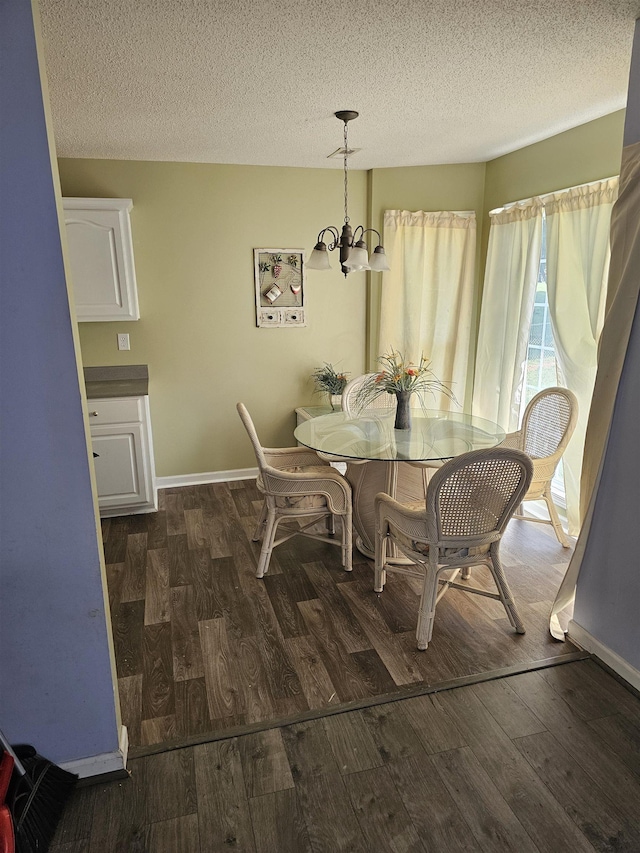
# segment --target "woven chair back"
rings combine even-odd
[[[365,381],[377,374],[364,374],[353,379],[346,385],[343,391],[341,401],[342,408],[350,417],[356,416],[362,412],[363,408],[370,409],[384,409],[395,408],[396,404],[396,397],[392,394],[383,393],[372,401],[367,403],[366,407],[358,405],[357,398],[358,392]]]
[[[536,459],[551,456],[566,446],[575,428],[578,404],[575,395],[567,389],[559,387],[552,387],[541,391],[533,397],[526,408],[522,424],[522,430],[524,437],[524,450],[531,458]]]
[[[527,454],[515,449],[499,447],[491,449],[468,452],[452,459],[435,472],[429,484],[426,497],[428,539],[433,543],[462,544],[471,547],[494,541],[501,536],[509,520],[525,494],[531,481],[533,466]]]

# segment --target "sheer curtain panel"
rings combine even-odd
[[[583,521],[574,553],[552,608],[550,630],[554,637],[563,641],[566,628],[566,611],[574,600],[577,583],[590,536],[591,526],[618,390],[640,298],[640,142],[626,145],[623,150],[618,199],[612,208],[610,238],[611,256],[604,325],[599,343],[598,364],[586,435],[581,482],[581,510]]]
[[[422,352],[429,359],[435,375],[452,389],[459,403],[464,407],[469,361],[474,284],[476,240],[476,221],[474,212],[414,212],[394,210],[384,212],[384,244],[389,255],[391,271],[383,273],[378,350],[379,356],[394,347],[408,358],[418,361]],[[428,406],[441,409],[457,408],[444,394],[426,402]]]
[[[547,284],[549,309],[561,382],[577,396],[579,407],[577,426],[563,459],[569,534],[577,535],[580,525],[580,477],[586,428],[597,369],[598,343],[604,320],[610,254],[609,235],[612,209],[617,193],[618,179],[614,178],[559,193],[545,200],[547,228]]]
[[[516,430],[518,425],[528,341],[541,253],[542,227],[542,205],[539,199],[533,199],[524,204],[513,206],[492,214],[478,337],[473,398],[473,413],[499,424],[508,432]]]

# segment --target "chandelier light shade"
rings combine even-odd
[[[389,267],[379,232],[375,229],[358,226],[353,230],[350,224],[348,213],[348,171],[347,160],[350,153],[348,145],[348,122],[358,117],[358,112],[349,110],[335,112],[335,116],[344,123],[343,169],[344,173],[344,223],[340,232],[336,226],[330,225],[320,231],[316,244],[306,264],[307,269],[322,270],[331,270],[328,253],[338,248],[342,273],[346,276],[350,272],[369,270],[378,271],[388,271]],[[370,257],[364,237],[369,232],[377,234],[378,244]]]

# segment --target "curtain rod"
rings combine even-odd
[[[617,174],[612,176],[557,190],[531,197],[507,203],[502,206],[489,211],[489,215],[497,214],[503,211],[521,204],[525,204],[534,200],[538,199],[543,202],[556,194],[568,192],[579,187],[587,187],[619,177]]]

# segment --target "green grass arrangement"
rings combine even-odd
[[[360,409],[366,408],[378,397],[384,393],[395,394],[402,392],[415,393],[419,394],[421,405],[426,394],[430,394],[435,397],[436,392],[443,393],[452,400],[458,402],[450,388],[436,377],[430,367],[430,361],[422,354],[418,364],[405,360],[404,355],[392,349],[391,352],[378,358],[381,369],[378,373],[372,375],[362,384],[355,397],[356,407]]]
[[[312,374],[316,386],[316,390],[320,392],[326,392],[335,395],[341,395],[347,383],[349,373],[338,372],[334,369],[333,365],[329,363],[325,363],[323,367],[316,368]]]

